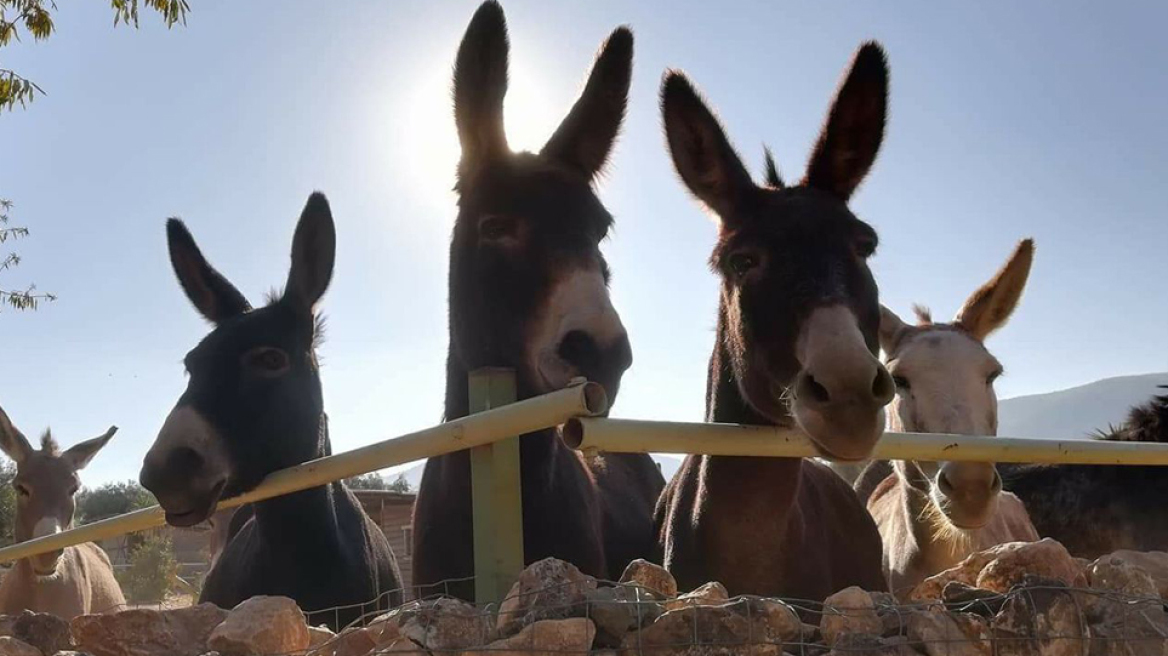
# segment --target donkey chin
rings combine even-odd
[[[835,409],[831,412],[825,412],[805,406],[796,399],[791,404],[791,412],[800,428],[809,438],[821,457],[838,462],[856,462],[868,460],[885,429],[885,412],[883,407],[875,409],[858,407],[845,410]]]

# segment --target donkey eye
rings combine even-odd
[[[280,349],[268,347],[263,347],[250,351],[245,357],[247,365],[254,369],[260,370],[265,373],[281,373],[289,367],[289,360],[287,354]]]
[[[481,238],[490,241],[495,241],[514,236],[517,232],[518,225],[516,220],[510,217],[498,215],[489,215],[482,218],[479,223],[479,233]]]
[[[731,255],[728,263],[730,268],[734,275],[740,278],[758,266],[758,257],[752,253],[746,252],[738,252]]]
[[[20,484],[16,484],[15,488],[17,492],[20,497],[27,498],[31,496],[31,491],[25,486]]]
[[[910,391],[911,387],[908,379],[903,376],[893,375],[892,377],[894,384],[897,389],[905,392]]]

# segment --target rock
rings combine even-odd
[[[257,596],[246,600],[234,608],[227,617],[212,633],[207,643],[208,647],[226,656],[254,656],[300,652],[308,649],[310,637],[304,614],[293,599],[277,596]]]
[[[1088,580],[1091,586],[1095,587],[1091,573],[1104,565],[1116,566],[1125,565],[1143,571],[1154,584],[1155,594],[1163,598],[1168,598],[1168,552],[1157,551],[1153,552],[1142,552],[1127,550],[1120,550],[1097,560],[1088,567]]]
[[[877,614],[872,596],[867,592],[856,586],[852,586],[830,596],[825,600],[820,625],[825,644],[833,648],[840,635],[847,633],[858,633],[878,636],[882,634],[884,629],[884,622]]]
[[[228,617],[227,611],[207,603],[191,607],[164,611],[133,609],[112,614],[79,616],[71,622],[71,632],[76,649],[98,656],[200,656],[208,651],[206,643],[213,630]]]
[[[729,609],[746,618],[750,624],[750,638],[769,644],[781,644],[789,642],[798,643],[804,642],[807,635],[796,611],[789,605],[776,599],[760,598],[742,598],[729,605]],[[810,633],[815,633],[817,629],[813,626]]]
[[[975,613],[986,618],[991,618],[999,612],[1006,601],[1006,597],[999,593],[970,586],[958,581],[950,581],[943,589],[941,597],[947,607],[956,608],[964,612]]]
[[[996,557],[983,568],[977,578],[976,587],[997,592],[1006,592],[1026,576],[1039,576],[1059,580],[1069,586],[1080,587],[1086,583],[1078,566],[1062,544],[1046,537],[1038,542],[1029,543]]]
[[[620,579],[620,583],[637,585],[646,589],[664,599],[669,599],[678,596],[678,588],[675,578],[665,568],[642,559],[633,560],[626,568]]]
[[[309,636],[309,648],[313,649],[317,648],[326,643],[334,638],[336,634],[323,625],[318,627],[308,626]]]
[[[761,637],[753,634],[751,622],[742,614],[724,606],[696,605],[666,612],[651,625],[640,631],[628,634],[623,642],[621,653],[648,656],[779,656],[782,652],[781,646],[776,644],[763,644]]]
[[[489,613],[481,611],[471,604],[455,599],[443,597],[416,603],[388,614],[400,628],[401,635],[426,649],[435,650],[454,650],[467,649],[488,644],[496,637]]]
[[[729,597],[727,590],[720,582],[709,582],[690,592],[665,602],[664,607],[667,612],[693,606],[703,606],[723,604],[728,601]]]
[[[527,567],[521,574],[500,606],[497,627],[499,635],[503,637],[512,636],[528,624],[544,619],[561,619],[585,615],[588,594],[597,589],[596,579],[586,575],[573,565],[553,558],[546,558]]]
[[[951,582],[956,581],[969,586],[997,592],[1006,592],[1028,574],[1058,579],[1069,585],[1085,585],[1080,566],[1060,543],[1048,538],[1035,542],[1016,542],[1004,543],[971,555],[954,567],[927,578],[915,587],[908,597],[909,601],[940,600],[945,586]]]
[[[0,638],[0,656],[44,656],[42,652],[35,647],[13,637],[9,636],[4,636]]]
[[[598,647],[619,647],[624,637],[629,631],[638,629],[651,623],[661,615],[664,609],[654,596],[642,587],[630,584],[597,588],[588,595],[586,615],[595,625],[596,633],[595,642]]]
[[[832,650],[828,652],[828,656],[918,656],[917,652],[911,648],[905,639],[898,637],[890,639],[883,639],[875,635],[860,633],[845,633],[840,636]]]
[[[592,621],[585,618],[571,618],[556,620],[543,620],[534,622],[526,626],[513,636],[493,642],[480,651],[473,650],[465,652],[466,656],[556,656],[566,654],[589,654],[596,631]]]
[[[367,629],[354,627],[343,631],[321,645],[316,651],[312,652],[312,656],[364,656],[375,650],[378,646]]]
[[[1159,596],[1159,591],[1151,576],[1143,569],[1121,559],[1106,556],[1091,564],[1087,570],[1088,587],[1095,589],[1117,592],[1123,595],[1136,597],[1155,598]]]
[[[26,610],[19,614],[5,617],[3,630],[0,634],[7,635],[36,648],[44,654],[53,654],[73,648],[69,624],[66,620],[51,614],[34,612]]]
[[[1069,591],[1052,587],[1020,588],[1014,590],[1000,612],[991,623],[992,632],[997,648],[996,656],[1088,656],[1091,633],[1080,605]]]
[[[910,643],[917,645],[929,656],[992,656],[993,652],[992,634],[985,620],[975,615],[965,614],[952,614],[940,609],[934,610],[909,612],[907,622],[907,635]]]
[[[403,638],[397,615],[387,613],[379,616],[370,621],[366,627],[375,643],[379,648],[399,641]]]

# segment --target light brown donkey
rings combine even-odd
[[[918,325],[909,327],[887,308],[882,308],[880,337],[888,369],[898,390],[890,411],[891,431],[984,435],[997,434],[997,399],[992,385],[1004,369],[983,344],[985,337],[1006,323],[1022,295],[1033,258],[1033,242],[1028,239],[1020,243],[1002,270],[969,298],[952,323],[934,323],[926,310],[917,307]],[[1038,540],[1037,534],[1019,498],[1002,490],[1002,481],[993,463],[894,461],[891,473],[878,484],[867,505],[880,530],[884,551],[884,568],[894,594],[905,594],[924,578],[953,566],[972,553],[1005,542]],[[860,480],[871,479],[884,463],[875,463]]]
[[[26,610],[53,614],[68,620],[80,615],[120,610],[126,603],[107,554],[92,542],[17,561],[0,585],[0,614],[14,614]],[[75,508],[74,495],[80,486],[77,472],[86,466],[118,429],[112,427],[104,434],[76,445],[62,452],[47,430],[42,438],[40,450],[35,450],[0,408],[0,448],[17,464],[17,473],[13,483],[17,493],[15,540],[20,542],[56,533],[72,527]]]

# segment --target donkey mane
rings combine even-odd
[[[41,438],[41,450],[45,455],[56,456],[60,455],[60,448],[58,443],[52,435],[50,429],[46,429]]]
[[[1102,430],[1093,435],[1093,439],[1109,441],[1156,442],[1168,442],[1168,394],[1155,396],[1143,404],[1132,407],[1125,422],[1119,426],[1109,426],[1107,430]],[[1160,385],[1158,389],[1168,389],[1168,385]]]
[[[314,351],[320,348],[323,344],[325,340],[327,317],[322,313],[314,312],[313,317],[313,330],[311,346]],[[264,294],[265,307],[275,305],[284,297],[285,291],[283,288],[274,287]]]

